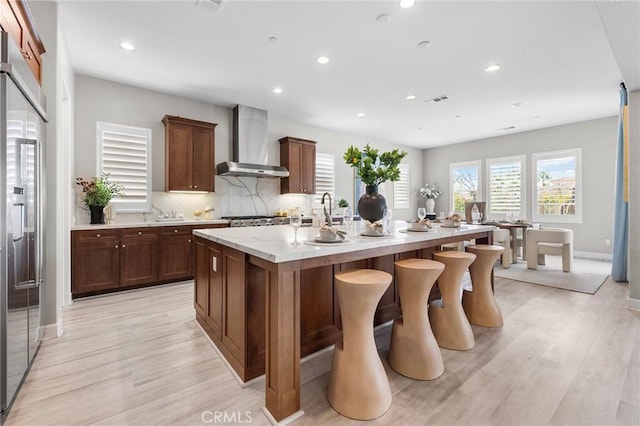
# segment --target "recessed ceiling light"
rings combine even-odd
[[[126,50],[131,51],[135,50],[135,46],[131,43],[127,41],[124,41],[120,43],[121,48],[125,49]]]
[[[414,100],[416,99],[416,95],[411,94],[406,96],[406,100]]]
[[[524,106],[524,103],[520,102],[518,102],[513,104],[512,103],[512,107],[517,108]]]
[[[415,5],[415,0],[400,0],[400,7],[403,8],[409,8]]]
[[[430,45],[431,44],[430,41],[426,41],[420,41],[417,45],[417,47],[422,48],[428,48]]]
[[[320,64],[326,64],[330,62],[330,59],[328,57],[324,56],[320,56],[317,58],[317,62]]]
[[[357,114],[357,118],[358,117],[360,118],[365,117],[365,113],[363,112],[361,112]]]
[[[494,72],[500,69],[501,67],[501,65],[499,64],[493,64],[485,68],[485,71],[488,72]]]
[[[388,14],[381,14],[376,17],[376,22],[380,23],[381,24],[385,24],[391,21],[391,16]]]
[[[516,128],[515,126],[506,126],[508,127],[504,127],[497,130],[506,131],[517,129]]]
[[[280,94],[284,91],[281,88],[277,87],[273,89],[273,93],[278,94]]]

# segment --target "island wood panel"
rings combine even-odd
[[[194,294],[194,305],[196,314],[206,318],[207,302],[209,298],[208,294],[210,285],[209,272],[210,266],[211,264],[209,256],[209,247],[212,243],[199,239],[194,242],[195,250],[195,274],[194,279],[195,283]],[[222,306],[222,296],[215,302]],[[217,330],[217,334],[214,330],[214,332],[219,340],[220,338],[220,330]]]
[[[220,339],[222,335],[223,297],[223,269],[222,257],[223,249],[221,245],[215,244],[211,244],[207,249],[209,264],[208,295],[207,293],[208,303],[206,309],[205,321],[211,328],[216,336]]]
[[[247,303],[246,316],[246,328],[247,332],[246,341],[246,378],[253,378],[264,374],[265,368],[266,353],[265,340],[265,331],[266,288],[265,284],[267,271],[262,268],[247,262],[246,268]]]
[[[234,359],[234,363],[242,369],[246,367],[246,308],[247,295],[246,292],[246,284],[245,253],[226,247],[225,247],[222,254],[223,268],[223,293],[222,297],[223,303],[222,342]]]
[[[332,344],[336,342],[341,334],[341,327],[339,306],[334,284],[334,265],[330,265],[301,271],[300,296],[300,323],[301,356],[306,356]]]

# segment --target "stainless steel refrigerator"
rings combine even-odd
[[[3,414],[9,409],[38,348],[38,331],[40,324],[40,287],[43,282],[42,254],[43,242],[42,214],[43,210],[42,169],[41,159],[46,118],[44,105],[39,86],[13,40],[3,31],[1,35],[0,77],[0,202],[4,203],[0,212],[0,376],[1,407]]]

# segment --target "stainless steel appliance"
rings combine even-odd
[[[40,298],[40,286],[43,282],[42,253],[43,242],[42,213],[42,168],[41,157],[46,118],[43,99],[40,95],[40,88],[14,42],[2,31],[0,45],[0,198],[4,204],[0,212],[0,394],[2,412],[4,415],[10,406],[39,346],[37,333],[40,322],[39,302]]]
[[[230,227],[237,227],[260,226],[267,226],[287,224],[289,223],[288,218],[275,216],[263,216],[258,215],[254,216],[228,216],[221,218],[230,221]]]

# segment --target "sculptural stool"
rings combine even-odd
[[[392,331],[388,361],[392,369],[405,376],[419,380],[432,380],[442,375],[444,371],[444,366],[441,353],[430,326],[428,314],[428,300],[430,291],[435,281],[444,269],[445,265],[437,261],[422,259],[408,259],[395,262],[395,276],[402,308],[402,318],[394,320]]]
[[[391,406],[392,396],[387,376],[377,351],[374,338],[373,328],[374,314],[379,301],[391,282],[393,277],[387,272],[365,269],[336,273],[335,278],[336,289],[340,306],[344,338],[335,345],[328,389],[328,401],[337,412],[347,417],[360,420],[371,420],[383,415]]]
[[[476,258],[475,254],[458,251],[445,251],[443,252],[435,252],[433,256],[434,260],[441,262],[445,265],[445,269],[439,277],[437,281],[442,296],[441,300],[432,301],[429,307],[429,318],[434,335],[439,345],[444,348],[456,350],[468,350],[474,347],[475,342],[472,330],[463,309],[460,298],[462,277],[469,266]]]
[[[476,245],[467,247],[467,251],[476,255],[476,259],[469,267],[472,285],[472,289],[464,289],[462,302],[464,311],[470,323],[474,325],[486,327],[501,327],[503,323],[502,315],[495,299],[491,283],[493,282],[491,278],[494,265],[496,261],[504,251],[503,246],[491,245]]]

